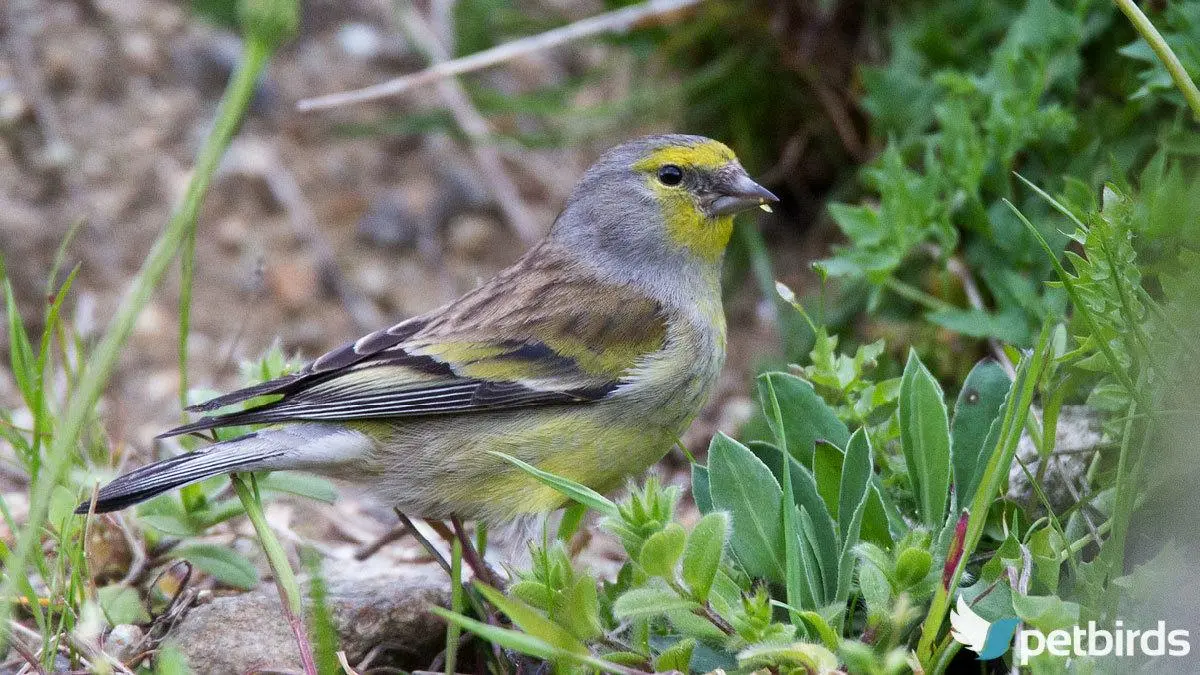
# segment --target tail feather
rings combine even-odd
[[[373,440],[361,432],[334,425],[303,423],[267,429],[231,440],[218,443],[198,452],[189,453],[143,467],[118,477],[99,491],[94,512],[101,513],[119,510],[166,492],[213,476],[236,471],[283,470],[306,470],[318,472],[349,463],[361,461],[370,455],[375,446]],[[75,512],[80,515],[90,511],[91,501],[79,505]]]
[[[143,467],[118,477],[99,491],[95,503],[95,513],[103,513],[119,510],[151,498],[159,494],[217,475],[243,469],[259,468],[286,453],[285,447],[255,442],[256,434],[249,435],[221,443],[202,451],[188,453]],[[76,507],[75,514],[87,514],[92,506],[90,500]]]

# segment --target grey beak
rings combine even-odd
[[[714,216],[722,216],[735,214],[748,209],[780,201],[777,197],[765,188],[753,181],[739,166],[724,175],[717,188],[718,196],[711,202],[710,211]]]

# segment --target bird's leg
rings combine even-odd
[[[490,567],[476,548],[472,539],[466,532],[461,520],[456,516],[452,516],[451,521],[455,535],[462,543],[463,553],[463,558],[472,569],[476,578],[496,589],[503,590],[506,584],[500,576]]]
[[[397,508],[393,509],[402,523],[406,527],[445,571],[448,577],[454,582],[461,583],[461,580],[455,580],[451,566],[434,544],[417,528],[409,517]],[[478,615],[484,617],[489,625],[498,626],[499,622],[494,612],[469,585],[464,584],[466,595]],[[427,524],[450,543],[455,536],[443,522],[434,520],[426,520]],[[499,646],[493,642],[492,649],[498,664],[502,664],[502,654]],[[462,539],[464,550],[469,546],[473,556],[477,557],[474,547],[470,545],[469,539]],[[478,570],[472,566],[477,578],[479,578]]]
[[[418,530],[409,517],[398,509],[394,509],[400,521],[444,570],[451,577],[451,568],[450,564],[441,553],[425,535]]]
[[[444,539],[447,545],[451,545],[456,536],[452,529],[444,522],[440,520],[427,520],[426,523],[436,532]]]

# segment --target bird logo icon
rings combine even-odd
[[[998,658],[1008,651],[1019,622],[1018,617],[1003,617],[994,622],[987,621],[974,612],[960,594],[957,599],[956,606],[950,611],[951,636],[957,641],[978,654],[978,660],[988,660]]]

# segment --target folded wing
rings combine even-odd
[[[600,283],[545,255],[515,267],[444,308],[373,333],[323,355],[297,373],[230,393],[190,409],[206,413],[266,395],[275,400],[240,411],[210,416],[164,433],[168,436],[234,425],[307,420],[322,421],[394,418],[505,409],[536,405],[587,403],[608,396],[641,360],[664,347],[667,331],[662,306],[627,287]]]

